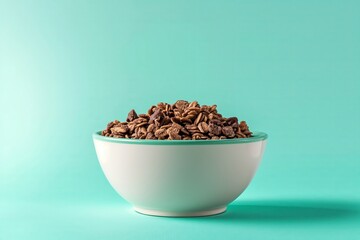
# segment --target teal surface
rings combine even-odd
[[[258,239],[360,239],[360,126],[360,1],[229,1],[82,1],[12,1],[0,0],[0,131],[4,134],[0,139],[0,239]],[[140,215],[131,210],[131,206],[119,197],[107,182],[97,161],[92,141],[92,133],[101,129],[110,121],[115,119],[124,120],[130,108],[145,113],[150,105],[161,101],[172,102],[178,99],[197,100],[202,104],[217,104],[220,112],[227,116],[236,116],[248,122],[251,130],[266,132],[270,135],[262,164],[248,189],[222,215],[200,218],[163,218]]]

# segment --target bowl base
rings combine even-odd
[[[224,206],[222,207],[210,210],[199,211],[185,212],[169,211],[153,210],[136,207],[134,207],[134,210],[139,213],[152,216],[171,217],[195,217],[208,216],[220,214],[225,212],[227,208],[228,207]]]

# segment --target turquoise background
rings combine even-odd
[[[0,1],[0,130],[3,134],[0,140],[0,239],[274,239],[357,239],[360,234],[360,137],[360,1],[160,1]],[[131,206],[119,197],[109,185],[100,169],[92,143],[91,134],[101,129],[112,119],[123,120],[131,107],[144,113],[150,105],[161,101],[172,102],[178,99],[197,100],[202,104],[217,104],[220,112],[227,116],[236,116],[247,121],[251,129],[269,133],[269,140],[262,164],[249,188],[230,206],[227,213],[213,217],[189,219],[174,219],[143,216],[132,211]]]

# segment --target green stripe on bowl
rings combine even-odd
[[[266,133],[260,132],[254,132],[252,137],[248,138],[236,138],[232,139],[214,140],[158,140],[136,139],[116,138],[110,137],[106,137],[101,135],[101,131],[93,133],[93,139],[99,140],[101,141],[117,143],[122,144],[129,144],[152,145],[200,145],[223,144],[238,144],[256,142],[265,140],[269,137]]]

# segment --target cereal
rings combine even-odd
[[[137,114],[134,109],[129,112],[125,122],[115,121],[108,123],[106,129],[100,133],[104,136],[118,138],[149,139],[152,140],[213,140],[237,138],[247,138],[253,135],[245,121],[239,122],[237,117],[226,118],[217,112],[217,105],[210,106],[204,105],[200,106],[197,101],[190,102],[182,100],[179,100],[173,104],[164,103],[162,102],[150,107],[146,114]]]

